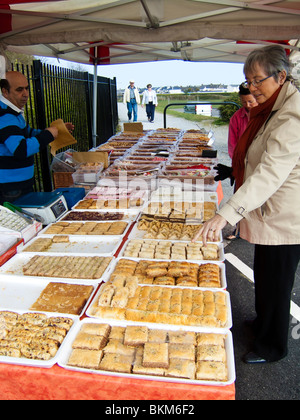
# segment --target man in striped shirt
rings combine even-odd
[[[29,86],[27,78],[20,72],[12,71],[6,72],[6,79],[2,79],[0,82],[1,93],[0,98],[0,205],[5,201],[12,202],[21,196],[33,191],[34,167],[34,155],[47,147],[58,135],[58,131],[56,127],[51,127],[44,130],[39,130],[33,129],[25,122],[23,110],[29,98]],[[69,123],[66,124],[69,131],[75,128]]]

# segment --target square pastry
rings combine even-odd
[[[220,362],[201,361],[197,363],[196,373],[196,377],[198,380],[219,381],[226,381],[228,378],[227,369],[225,364],[221,362]]]
[[[169,357],[168,344],[166,343],[146,343],[144,347],[143,359],[143,363],[142,363],[144,367],[165,368],[166,370],[169,366]]]
[[[97,351],[81,349],[74,349],[72,352],[67,364],[71,366],[89,369],[98,369],[103,355],[103,350]]]
[[[125,332],[124,344],[128,346],[134,346],[132,347],[138,346],[142,346],[147,342],[148,338],[148,329],[147,327],[139,326],[127,326]]]
[[[196,367],[195,362],[190,360],[172,359],[170,359],[170,364],[168,369],[166,372],[166,376],[171,377],[182,378],[187,379],[191,379],[191,380],[195,379]]]

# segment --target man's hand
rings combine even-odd
[[[65,124],[65,125],[68,131],[71,133],[73,132],[75,127],[72,123],[68,122],[66,123]]]

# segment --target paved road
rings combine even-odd
[[[235,358],[237,379],[236,384],[236,400],[300,400],[300,274],[300,265],[297,272],[292,298],[292,308],[290,332],[289,353],[288,357],[281,362],[259,366],[248,366],[242,362],[242,357],[249,349],[251,342],[251,337],[245,328],[243,321],[255,317],[254,302],[254,283],[249,279],[252,273],[254,246],[243,240],[239,239],[232,242],[225,241],[225,252],[227,256],[226,267],[226,274],[229,292],[231,296],[233,319],[233,326],[232,330],[234,342]],[[215,145],[218,151],[218,160],[224,164],[230,165],[230,159],[227,153],[227,143],[228,127],[213,128],[216,140]],[[144,110],[139,107],[139,119],[143,124],[145,130],[163,128],[163,115],[156,113],[155,124],[148,123]],[[176,128],[187,129],[200,128],[197,124],[168,115],[167,126]],[[222,183],[225,202],[232,194],[232,188],[228,180]],[[127,121],[126,107],[119,103],[119,115],[121,124]],[[228,227],[223,231],[224,237],[233,229]],[[207,129],[211,127],[207,126],[203,127]]]

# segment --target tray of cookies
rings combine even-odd
[[[78,323],[68,338],[64,353],[60,357],[58,363],[61,367],[69,370],[138,379],[201,385],[227,386],[235,381],[235,368],[232,337],[230,330],[223,333],[209,332],[202,332],[196,328],[190,328],[184,331],[179,327],[148,325],[129,325],[124,322],[116,321],[104,322],[96,320],[86,319]]]
[[[46,255],[27,253],[20,253],[15,256],[0,268],[0,276],[3,278],[19,278],[25,282],[29,279],[34,279],[46,281],[54,281],[70,283],[76,283],[79,281],[89,285],[99,284],[106,271],[109,271],[113,257],[102,256],[98,255],[85,256],[81,256],[69,254],[65,255],[58,254]]]
[[[89,285],[77,283],[73,284],[58,282],[47,282],[36,280],[12,279],[0,278],[0,307],[10,310],[36,311],[66,314],[70,314],[76,316],[80,316],[83,314],[91,300],[96,289],[96,285]]]
[[[230,329],[232,325],[231,307],[229,293],[221,289],[196,287],[192,279],[199,277],[193,273],[188,277],[190,282],[181,287],[162,284],[139,284],[141,275],[136,271],[137,261],[121,259],[108,281],[103,284],[94,298],[86,313],[89,317],[124,320],[128,322],[140,322],[189,326],[194,326],[203,328]],[[149,266],[158,273],[157,266]],[[200,273],[199,265],[193,269]],[[160,278],[166,280],[170,277],[165,276]],[[220,267],[216,264],[218,272]],[[180,270],[182,266],[176,265]]]
[[[198,262],[199,261],[208,261],[206,260],[223,262],[225,259],[224,246],[221,242],[217,243],[209,243],[204,247],[202,242],[196,242],[164,241],[154,240],[132,239],[126,242],[120,255],[119,256],[131,258],[157,260],[169,260],[192,261]]]
[[[124,221],[114,222],[68,222],[58,221],[58,222],[48,225],[45,229],[41,231],[39,235],[63,235],[90,236],[117,236],[119,237],[125,235],[131,226],[131,223],[123,222]]]
[[[66,316],[48,313],[47,314],[27,311],[11,311],[1,307],[0,312],[0,363],[30,366],[45,368],[50,368],[56,364],[63,353],[66,340],[78,322],[78,318],[71,315]]]
[[[94,254],[112,256],[117,252],[122,242],[122,238],[118,237],[112,237],[100,238],[97,236],[93,236],[79,237],[75,235],[42,235],[34,239],[22,249],[22,252],[41,253],[46,253],[53,254],[51,253],[66,254],[79,254],[81,256]]]

